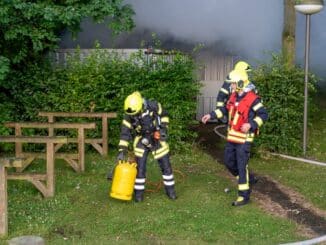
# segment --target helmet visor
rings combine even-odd
[[[134,115],[138,113],[138,111],[129,107],[125,110],[126,115],[127,114]]]
[[[242,80],[240,80],[236,82],[237,88],[239,89],[243,89],[244,87],[244,81]]]

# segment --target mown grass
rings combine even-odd
[[[106,172],[113,166],[116,153],[113,149],[107,158],[103,158],[97,154],[91,153],[87,154],[86,171],[80,174],[76,173],[62,161],[56,161],[56,195],[52,198],[44,199],[38,191],[30,184],[25,181],[8,181],[9,219],[9,236],[5,238],[0,238],[0,244],[7,244],[7,240],[17,236],[26,235],[38,235],[43,237],[48,244],[236,244],[276,244],[305,239],[302,235],[297,233],[296,224],[288,220],[278,218],[266,213],[254,202],[244,207],[234,208],[229,204],[236,198],[235,183],[224,177],[225,168],[195,146],[191,146],[188,151],[181,154],[174,154],[171,158],[174,167],[177,184],[176,188],[179,198],[175,201],[171,201],[166,198],[160,182],[161,178],[159,168],[156,162],[150,159],[148,163],[148,172],[147,191],[143,203],[125,202],[110,198],[108,194],[111,183],[106,181]],[[260,174],[265,174],[294,189],[303,195],[317,207],[326,210],[325,194],[326,178],[326,168],[276,157],[250,159],[250,168]],[[326,110],[322,110],[320,118],[309,131],[309,149],[308,154],[321,161],[325,161],[326,145],[325,138]],[[44,163],[40,161],[32,165],[27,171],[44,170]],[[228,194],[223,191],[227,187],[231,187],[232,191]]]
[[[236,198],[236,192],[224,193],[224,188],[234,184],[226,178],[220,176],[220,172],[225,171],[223,166],[194,146],[194,147],[184,154],[176,154],[172,156],[177,183],[176,188],[179,198],[175,201],[171,201],[166,197],[162,188],[157,190],[157,185],[160,181],[160,173],[156,162],[151,159],[148,163],[148,180],[150,192],[146,192],[144,203],[125,202],[109,198],[108,194],[110,186],[105,177],[108,169],[113,165],[116,152],[112,151],[109,157],[105,159],[96,154],[87,154],[86,173],[77,174],[63,162],[56,163],[56,195],[52,198],[44,199],[34,187],[24,181],[9,181],[8,185],[9,207],[9,237],[0,240],[3,244],[8,239],[22,235],[38,235],[43,237],[48,244],[109,244],[113,243],[130,244],[205,244],[209,243],[220,244],[273,244],[304,239],[301,235],[296,233],[296,225],[290,221],[274,217],[265,213],[253,202],[249,205],[238,208],[233,207],[229,204]],[[32,165],[29,170],[38,169],[45,164]]]
[[[310,157],[316,160],[326,162],[326,91],[320,93],[320,97],[318,101],[319,105],[319,110],[316,116],[315,114],[312,122],[310,121],[311,125],[308,130],[308,138],[307,136],[308,144],[308,148],[307,153],[308,157]]]
[[[283,158],[269,156],[268,158],[261,159],[253,158],[250,162],[250,164],[254,170],[272,177],[276,180],[292,188],[305,196],[308,200],[321,209],[326,210],[326,167],[309,164],[304,162],[288,160]],[[319,106],[319,111],[317,116],[316,114],[308,130],[308,144],[307,157],[319,161],[326,163],[326,100],[325,98],[326,92],[322,92],[318,100]]]
[[[326,182],[326,167],[319,166],[297,161],[288,160],[280,157],[271,157],[267,159],[259,159],[255,158],[250,161],[250,165],[254,172],[264,174],[270,176],[274,179],[285,185],[290,187],[297,191],[306,197],[306,199],[316,206],[326,211],[326,188],[325,190]]]

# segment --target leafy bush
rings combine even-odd
[[[271,63],[267,64],[261,64],[253,73],[253,79],[257,87],[265,105],[269,113],[269,118],[267,123],[262,127],[261,134],[257,139],[257,144],[268,150],[278,152],[293,154],[299,154],[302,150],[303,113],[304,101],[304,71],[299,67],[289,67],[284,64],[281,56],[273,54]],[[317,79],[313,74],[309,74],[309,112],[308,114],[311,118],[313,112],[317,110],[316,106],[313,102],[312,98],[316,91],[315,87]]]
[[[175,149],[182,146],[181,141],[195,138],[195,133],[189,130],[189,126],[195,123],[196,103],[196,97],[199,91],[199,85],[194,78],[195,65],[192,59],[179,53],[171,55],[156,55],[155,58],[146,55],[140,51],[126,58],[115,52],[109,53],[105,50],[95,49],[92,53],[81,61],[79,52],[69,58],[66,66],[51,67],[47,62],[29,65],[25,71],[10,72],[6,79],[1,104],[1,121],[20,120],[41,120],[37,115],[38,111],[65,111],[80,112],[85,111],[118,112],[118,119],[109,121],[109,140],[111,145],[117,145],[123,111],[123,102],[126,96],[137,89],[147,98],[159,101],[170,114],[170,135],[171,147]],[[291,154],[297,154],[301,153],[303,124],[304,84],[304,71],[299,67],[289,67],[284,64],[281,56],[272,54],[272,61],[267,64],[262,63],[254,71],[252,77],[267,108],[269,113],[269,121],[261,128],[261,134],[257,137],[256,145],[270,151]],[[315,86],[317,79],[314,75],[309,74],[309,118],[317,109],[312,99],[316,91]],[[97,136],[102,132],[99,124],[96,132],[92,131],[89,136]],[[1,134],[8,134],[9,130],[0,125]]]
[[[41,0],[37,1],[0,1],[0,24],[1,28],[0,45],[0,78],[3,71],[3,58],[7,59],[13,66],[9,69],[19,70],[19,68],[23,69],[28,62],[42,59],[42,55],[48,51],[56,48],[63,30],[70,30],[75,36],[80,30],[80,24],[84,18],[90,18],[97,23],[104,22],[109,16],[110,18],[108,25],[114,33],[118,33],[131,30],[134,26],[132,18],[134,12],[129,4],[124,4],[120,1],[113,0],[69,1],[54,1]]]
[[[10,69],[9,66],[9,59],[5,58],[7,57],[1,56],[0,57],[0,81],[4,80],[6,77]]]
[[[196,101],[199,85],[196,81],[193,73],[194,63],[192,59],[178,53],[169,56],[159,55],[149,63],[148,56],[140,51],[128,58],[123,57],[114,52],[109,54],[106,50],[97,49],[81,61],[79,52],[69,58],[65,67],[59,66],[52,69],[48,66],[33,65],[29,67],[28,72],[14,74],[15,80],[10,88],[15,102],[20,105],[17,109],[15,120],[40,120],[37,116],[38,111],[48,111],[81,112],[85,111],[118,112],[118,119],[109,121],[110,144],[117,145],[120,129],[120,125],[123,114],[123,102],[126,96],[136,90],[140,91],[145,98],[158,100],[170,115],[170,134],[171,146],[175,148],[182,145],[175,143],[195,136],[187,128],[192,123],[195,117]],[[167,57],[174,60],[167,62]],[[97,132],[94,136],[100,133],[100,127]]]

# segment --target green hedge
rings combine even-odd
[[[304,70],[298,66],[290,67],[286,66],[283,61],[282,56],[273,53],[271,62],[267,64],[260,64],[253,72],[252,78],[259,90],[259,94],[262,98],[264,104],[267,108],[269,115],[269,119],[262,127],[260,136],[257,137],[256,143],[260,146],[270,151],[296,155],[302,152],[303,113],[304,99]],[[317,79],[313,74],[309,74],[309,110],[308,114],[311,119],[316,111],[318,109],[312,100],[316,92],[316,85]],[[311,125],[312,120],[309,121],[309,125]]]
[[[176,52],[173,56],[173,62],[167,62],[166,58],[171,56],[159,56],[148,63],[148,57],[140,51],[127,59],[123,58],[116,53],[109,53],[105,50],[97,49],[81,62],[79,53],[69,58],[65,67],[61,66],[54,67],[45,62],[38,64],[27,64],[25,71],[11,72],[9,78],[2,85],[5,90],[1,95],[0,116],[0,122],[13,120],[18,121],[41,120],[37,115],[38,111],[66,111],[78,112],[94,110],[100,112],[118,112],[118,119],[110,120],[109,125],[110,145],[117,145],[123,111],[123,102],[126,96],[135,90],[139,90],[146,98],[160,101],[170,115],[170,137],[172,149],[182,148],[182,142],[188,139],[194,140],[195,132],[189,130],[189,126],[195,123],[196,103],[196,97],[199,92],[199,85],[195,78],[195,62],[189,57]],[[261,129],[261,133],[256,140],[256,146],[271,151],[299,155],[302,150],[302,143],[304,91],[304,73],[302,68],[285,66],[281,56],[272,54],[272,61],[267,64],[261,64],[253,71],[252,78],[257,87],[269,114],[269,119]],[[314,75],[309,74],[309,116],[311,125],[311,118],[317,109],[312,99],[316,91],[315,86],[317,79]],[[0,124],[0,132],[3,135],[10,132]],[[90,136],[97,136],[100,132],[100,124],[97,131]],[[30,134],[35,133],[29,129]]]
[[[10,87],[13,96],[13,100],[18,106],[12,120],[41,120],[37,116],[37,111],[52,111],[75,112],[91,111],[106,112],[117,112],[119,118],[115,120],[110,120],[109,125],[110,145],[117,145],[123,111],[123,103],[126,96],[136,90],[140,91],[145,98],[158,100],[170,114],[170,137],[172,149],[179,148],[181,141],[195,137],[194,133],[188,130],[189,125],[193,124],[196,111],[196,96],[199,90],[199,84],[195,79],[194,68],[195,64],[191,58],[174,52],[173,62],[167,60],[167,55],[159,55],[152,62],[148,62],[148,57],[140,51],[126,59],[115,53],[108,54],[106,50],[96,49],[80,62],[79,52],[69,58],[66,66],[50,67],[44,64],[30,65],[25,73],[13,74],[15,80]]]

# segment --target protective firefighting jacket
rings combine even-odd
[[[237,143],[253,142],[254,137],[257,130],[267,119],[267,112],[263,106],[259,97],[252,91],[247,92],[241,95],[240,97],[238,93],[232,93],[227,103],[226,108],[228,112],[229,127],[228,128],[227,141]],[[241,130],[241,126],[245,123],[250,123],[250,129],[248,133],[243,133]]]
[[[268,114],[260,99],[253,91],[243,93],[240,97],[239,93],[233,92],[225,107],[221,108],[221,114],[217,114],[214,110],[210,114],[212,119],[216,118],[220,118],[224,115],[228,115],[228,129],[227,140],[231,142],[238,143],[253,142],[254,136],[258,129],[268,118]],[[240,130],[243,123],[250,123],[250,129],[248,133],[244,133]]]
[[[167,134],[167,130],[169,121],[168,113],[162,108],[161,104],[155,101],[148,100],[144,99],[143,104],[143,109],[139,114],[135,115],[129,115],[125,114],[122,122],[121,129],[119,145],[119,150],[128,150],[129,142],[133,140],[134,152],[137,157],[142,157],[143,149],[136,147],[139,141],[144,142],[144,145],[149,147],[151,151],[155,151],[157,157],[161,157],[165,155],[169,152],[169,148],[167,143],[165,142]],[[155,145],[154,132],[159,130],[161,137],[158,144]],[[156,145],[160,148],[154,146]]]
[[[232,83],[225,81],[219,91],[217,97],[216,102],[216,106],[215,113],[217,116],[217,118],[222,118],[223,113],[223,109],[222,108],[226,106],[226,102],[227,102],[229,98],[232,93],[230,84]],[[250,83],[244,89],[245,92],[251,91],[255,91],[255,92],[257,95],[257,91],[255,86],[252,82],[248,82]]]
[[[217,96],[217,102],[216,106],[219,107],[223,107],[227,101],[229,97],[231,92],[230,85],[232,83],[226,82],[225,81],[219,91],[218,95]]]

